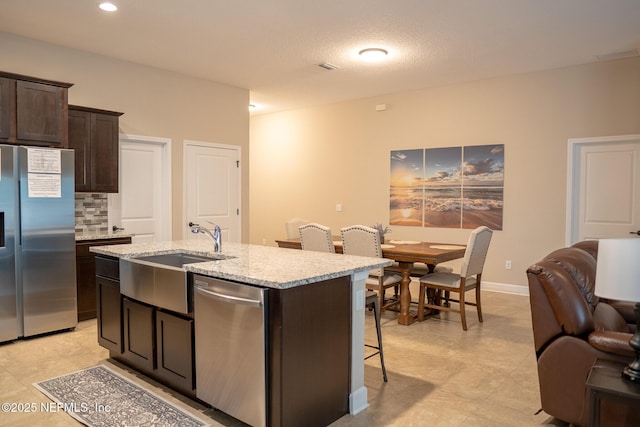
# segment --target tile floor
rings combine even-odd
[[[468,332],[463,331],[456,313],[443,313],[411,326],[398,325],[392,312],[383,313],[382,323],[385,358],[389,379],[388,383],[383,383],[378,357],[370,358],[365,365],[365,381],[369,394],[369,409],[355,416],[346,415],[334,423],[331,427],[420,426],[565,426],[543,412],[536,414],[540,406],[528,297],[483,291],[484,323],[479,325],[474,307],[468,310]],[[108,363],[108,352],[96,344],[96,320],[80,322],[74,331],[0,345],[0,402],[18,403],[49,402],[47,398],[33,387],[32,383],[103,363]],[[243,424],[220,412],[205,408],[125,369],[125,375],[190,412],[204,417],[214,425],[238,426]],[[0,426],[75,426],[80,424],[65,413],[0,413]],[[375,328],[371,314],[367,313],[366,340],[375,343]]]

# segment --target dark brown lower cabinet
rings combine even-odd
[[[122,302],[123,312],[123,325],[124,347],[122,357],[144,373],[151,374],[155,367],[155,309],[151,306],[134,301],[124,297]]]
[[[156,314],[156,329],[157,367],[156,375],[181,392],[192,393],[195,387],[194,380],[194,369],[195,363],[193,350],[194,328],[193,319],[180,316],[158,310]]]
[[[123,320],[122,324],[124,348],[122,354],[110,354],[115,358],[151,377],[190,397],[195,396],[193,338],[194,334],[193,319],[176,313],[170,312],[124,297],[122,303]]]
[[[101,346],[109,350],[111,354],[120,354],[122,350],[122,311],[119,276],[119,261],[114,258],[98,256],[95,260],[95,285],[97,320],[98,342]]]

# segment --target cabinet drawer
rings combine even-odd
[[[119,280],[120,275],[119,268],[119,260],[115,258],[99,256],[96,256],[95,261],[96,275],[102,276],[116,280]]]

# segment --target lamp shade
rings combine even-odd
[[[628,238],[624,239],[601,239],[598,244],[598,254],[595,285],[595,294],[604,298],[627,301],[640,302],[640,238]]]

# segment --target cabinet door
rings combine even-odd
[[[118,161],[119,121],[118,117],[104,114],[92,114],[91,123],[91,169],[92,191],[101,192],[118,192]]]
[[[120,291],[120,285],[118,281],[104,277],[96,276],[97,311],[98,325],[98,344],[109,350],[114,354],[118,354],[122,353],[122,313]]]
[[[124,348],[123,357],[129,361],[134,367],[146,373],[151,373],[155,368],[155,325],[154,318],[155,312],[153,307],[149,306],[124,298],[122,303],[123,309],[123,324]]]
[[[165,380],[169,385],[178,390],[189,393],[195,388],[194,383],[193,320],[176,316],[162,311],[156,311],[157,357],[157,376]]]
[[[97,295],[95,283],[96,278],[95,273],[95,257],[91,255],[82,257],[76,257],[76,274],[77,296],[77,309],[78,321],[96,318],[96,309],[97,305],[96,298]]]
[[[17,138],[22,141],[30,141],[46,143],[51,146],[65,147],[67,143],[67,89],[50,85],[25,81],[18,81],[16,88],[17,122]]]
[[[0,140],[8,141],[11,138],[15,139],[15,89],[16,81],[12,79],[0,77]]]
[[[90,175],[90,167],[91,163],[90,156],[91,152],[89,144],[91,126],[90,113],[83,111],[79,111],[70,109],[68,113],[68,130],[69,134],[68,141],[69,148],[74,149],[75,153],[75,192],[91,192]]]

